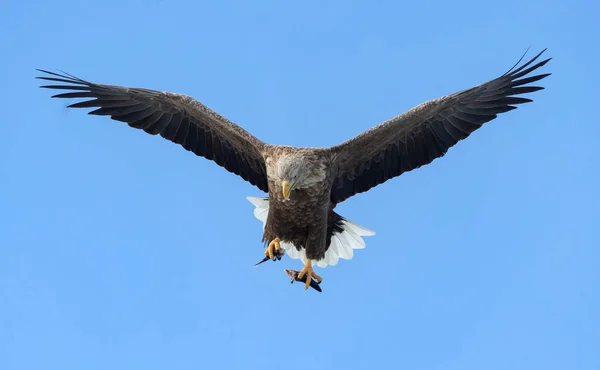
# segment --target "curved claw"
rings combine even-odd
[[[281,249],[280,244],[280,239],[281,238],[277,237],[271,241],[265,251],[265,256],[266,256],[270,257],[268,258],[274,261],[276,256],[280,250]]]
[[[286,269],[284,270],[289,279],[290,277],[291,283],[294,283],[295,281],[305,283],[309,278],[309,286],[319,292],[322,292],[322,288],[320,286],[316,281],[311,278],[305,277],[307,278],[303,279],[298,278],[300,271]]]
[[[314,272],[313,268],[312,267],[312,261],[308,258],[305,264],[305,265],[298,275],[298,278],[301,279],[306,275],[307,277],[304,289],[306,290],[310,287],[311,278],[314,278],[317,282],[319,285],[322,281],[322,278]]]

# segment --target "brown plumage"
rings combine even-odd
[[[339,145],[328,148],[299,148],[266,144],[189,96],[159,91],[91,83],[67,74],[60,74],[39,70],[49,75],[37,78],[59,83],[42,87],[70,91],[53,96],[63,98],[90,98],[68,106],[79,108],[98,108],[89,114],[105,115],[153,135],[158,134],[196,154],[212,160],[232,173],[237,174],[269,195],[268,199],[253,198],[252,203],[266,202],[257,209],[267,212],[263,240],[267,243],[277,239],[288,254],[320,264],[336,264],[338,257],[348,258],[347,245],[354,245],[349,249],[363,247],[362,240],[334,242],[341,239],[369,234],[335,213],[333,209],[339,203],[403,173],[427,164],[445,154],[448,149],[497,116],[532,100],[516,96],[544,89],[529,84],[547,77],[549,73],[525,77],[546,64],[550,58],[534,64],[543,51],[517,69],[518,63],[503,75],[480,85],[424,103],[375,127]],[[297,255],[290,247],[302,252]],[[337,250],[328,251],[333,244]]]

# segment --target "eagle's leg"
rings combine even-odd
[[[305,275],[307,275],[307,277],[304,289],[306,290],[310,287],[311,278],[315,278],[319,284],[323,280],[320,276],[315,273],[312,267],[312,261],[311,259],[307,259],[305,264],[303,268],[298,275],[300,279]]]
[[[277,237],[271,241],[265,251],[265,256],[268,256],[271,260],[275,260],[276,250],[277,252],[281,249],[280,244],[280,239],[281,238]]]

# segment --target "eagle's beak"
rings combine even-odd
[[[282,190],[283,196],[285,200],[289,199],[292,187],[290,182],[286,180],[282,182]]]

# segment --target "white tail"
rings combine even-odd
[[[352,259],[354,249],[363,249],[366,245],[362,237],[375,235],[375,232],[343,218],[341,218],[338,224],[342,229],[341,233],[334,231],[329,248],[326,253],[324,259],[317,261],[313,261],[313,264],[323,268],[329,265],[335,266],[340,258],[348,260]],[[255,217],[261,221],[264,229],[268,214],[269,206],[269,199],[258,197],[246,197],[255,206],[254,213]],[[282,242],[281,246],[292,259],[299,259],[305,264],[306,258],[304,249],[298,251],[291,243]]]

